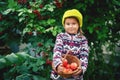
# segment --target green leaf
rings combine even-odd
[[[27,27],[23,29],[23,34],[27,33],[25,32],[30,32],[30,28],[27,28]]]
[[[120,6],[120,1],[117,0],[113,0],[113,3],[116,5]]]
[[[47,22],[48,25],[51,25],[55,23],[55,19],[48,19]]]
[[[4,5],[8,3],[5,2],[0,2],[0,5]]]
[[[54,30],[51,30],[51,31],[54,37],[55,35],[56,37],[57,33],[61,32],[60,28],[58,28],[58,26],[56,26],[52,29]],[[59,26],[59,27],[60,27],[61,26]]]
[[[41,58],[37,59],[37,63],[36,61],[37,66],[40,66],[44,64],[46,62],[42,59],[44,58],[39,57]]]
[[[47,29],[44,31],[48,32],[53,30],[53,27],[51,27]]]
[[[8,4],[9,2],[8,7],[10,8],[14,8],[18,7],[17,4],[18,3],[13,0],[8,0]]]
[[[46,78],[36,75],[33,75],[33,80],[46,80]]]
[[[32,70],[35,72],[36,72],[40,69],[38,67],[34,66]]]
[[[35,15],[34,14],[29,14],[30,18],[33,18],[31,19],[35,18]]]
[[[3,58],[1,58],[0,61],[0,69],[4,67],[5,67],[6,63],[6,60]]]
[[[53,36],[56,36],[58,34],[56,33],[58,32],[54,31],[52,32]]]
[[[7,34],[3,34],[5,35],[0,36],[0,39],[5,39],[7,36]]]
[[[30,79],[31,74],[25,74],[27,73],[20,75],[16,77],[16,80],[31,80],[31,77]]]
[[[5,65],[6,61],[4,58],[1,58],[0,61],[0,63],[4,63]]]
[[[44,9],[46,9],[51,12],[55,11],[54,10],[55,6],[51,5],[52,4],[49,4],[45,5]]]
[[[88,27],[89,33],[93,34],[91,33],[93,33],[93,28]]]
[[[9,60],[11,63],[18,63],[19,61],[18,55],[17,57],[14,53],[11,54],[6,56],[5,59]]]
[[[24,13],[22,12],[21,12],[17,15],[20,16]]]
[[[17,52],[19,53],[15,54],[24,60],[28,58],[29,56],[27,53],[23,52]]]
[[[31,9],[27,9],[28,14],[29,13],[32,13],[32,10]]]
[[[22,16],[20,19],[19,17],[19,22],[21,22],[25,20],[24,16],[23,18]]]
[[[5,15],[9,14],[9,13],[14,11],[14,9],[8,9],[3,12],[1,13]]]

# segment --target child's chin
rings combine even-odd
[[[68,34],[78,34],[76,33],[68,32],[70,33]]]

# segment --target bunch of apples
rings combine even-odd
[[[73,71],[77,69],[78,66],[77,63],[73,62],[72,63],[68,63],[68,60],[64,58],[62,58],[62,63],[63,69],[63,73],[68,74],[72,73]]]

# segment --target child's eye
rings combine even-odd
[[[76,25],[76,23],[71,23],[74,25]]]
[[[70,23],[66,23],[66,25],[70,25]]]

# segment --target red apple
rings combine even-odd
[[[77,69],[77,65],[78,67],[77,63],[74,62],[70,64],[70,68],[73,70]]]
[[[72,73],[72,69],[68,68],[70,69],[64,68],[63,71],[64,74],[68,74]]]
[[[69,69],[64,68],[63,71],[64,74],[67,74],[69,70]]]
[[[65,67],[65,68],[70,69],[70,64],[67,64]]]
[[[64,67],[66,67],[68,63],[67,59],[64,59],[63,57],[62,63]]]
[[[68,71],[69,74],[73,72],[72,69],[69,68]]]

